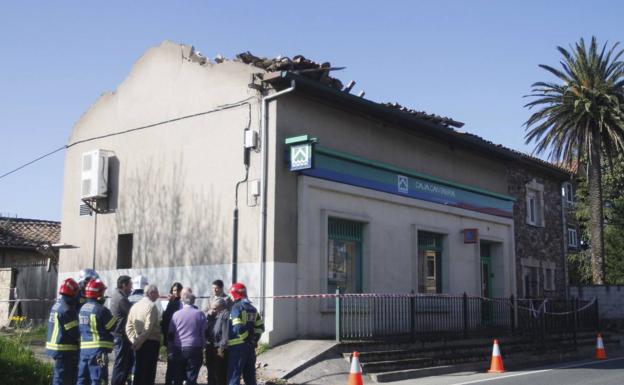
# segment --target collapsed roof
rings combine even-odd
[[[465,124],[454,119],[408,108],[396,103],[377,103],[349,94],[350,87],[344,87],[340,80],[330,75],[331,71],[342,69],[345,67],[332,67],[330,62],[318,63],[301,55],[296,55],[292,59],[286,56],[279,56],[272,58],[257,56],[248,51],[237,54],[235,60],[246,64],[253,65],[273,75],[265,78],[266,82],[277,83],[288,76],[311,81],[332,91],[336,95],[342,94],[353,101],[360,98],[363,107],[379,107],[387,109],[435,126],[439,130],[438,134],[450,135],[453,140],[458,140],[465,144],[476,146],[480,149],[488,150],[497,155],[531,164],[563,176],[570,176],[572,171],[564,167],[548,162],[536,157],[494,143],[474,134],[455,130],[455,128],[460,128]],[[227,60],[219,55],[215,59],[216,64]]]

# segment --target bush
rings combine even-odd
[[[8,339],[4,337],[0,337],[0,384],[20,384],[47,385],[51,383],[52,371],[52,366],[48,363],[41,362],[37,360],[29,349],[25,347],[21,338]]]

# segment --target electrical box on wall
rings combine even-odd
[[[244,131],[245,135],[244,140],[244,147],[250,149],[256,149],[258,146],[258,134],[256,131],[247,129],[249,130]]]
[[[249,183],[249,190],[251,195],[256,197],[260,195],[260,181],[256,179],[257,180],[251,180]]]
[[[91,199],[106,198],[108,190],[108,159],[109,155],[108,151],[98,149],[98,150],[89,151],[82,154],[81,183],[81,199]]]

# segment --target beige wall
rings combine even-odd
[[[463,244],[463,228],[478,228],[481,240],[492,242],[496,245],[492,258],[494,276],[492,280],[493,297],[506,297],[515,292],[515,268],[513,248],[513,224],[512,220],[347,185],[303,176],[298,177],[299,186],[298,257],[296,287],[297,293],[327,293],[327,217],[336,217],[365,222],[362,257],[363,267],[363,293],[408,293],[412,290],[418,292],[417,236],[419,231],[435,232],[443,236],[442,267],[442,289],[444,293],[459,295],[465,292],[471,295],[480,295],[480,253],[479,244]],[[319,336],[333,330],[334,313],[324,311],[320,300],[299,300],[296,305],[297,323],[295,332],[301,335]]]
[[[118,175],[112,178],[114,212],[97,215],[97,269],[101,271],[116,269],[117,234],[134,233],[133,268],[224,264],[231,261],[231,233],[235,183],[244,178],[243,155],[243,130],[249,125],[257,131],[259,122],[257,92],[247,86],[255,69],[244,64],[232,62],[201,65],[188,59],[191,47],[165,42],[161,46],[150,49],[137,61],[128,77],[115,92],[103,94],[75,125],[69,143],[163,122],[145,129],[71,146],[66,152],[61,242],[78,245],[79,249],[61,251],[60,272],[74,272],[91,265],[94,227],[94,216],[79,217],[81,153],[96,149],[111,150],[118,165]],[[239,191],[240,210],[239,259],[241,263],[257,262],[257,229],[259,210],[254,199],[246,196],[247,189],[244,184]],[[175,121],[171,120],[216,109],[220,106],[248,99],[250,104]],[[249,179],[259,179],[259,156],[253,153]]]
[[[293,234],[288,237],[279,237],[275,239],[275,261],[296,263],[296,236],[293,232],[297,221],[297,186],[296,175],[288,170],[284,156],[287,147],[284,143],[285,138],[306,134],[319,139],[320,145],[353,155],[399,167],[410,169],[417,172],[503,194],[507,194],[507,178],[505,165],[491,159],[408,133],[396,127],[369,119],[298,96],[286,95],[277,101],[277,135],[273,134],[276,160],[275,198],[277,202],[290,202],[286,204],[282,203],[276,213],[275,224],[275,232],[280,234]]]

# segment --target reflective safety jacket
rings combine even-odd
[[[117,320],[108,309],[94,299],[87,299],[87,302],[81,307],[79,315],[80,345],[81,355],[85,355],[90,356],[102,352],[108,353],[112,351],[113,345],[113,338],[111,331],[114,327]]]
[[[245,298],[234,303],[230,312],[229,333],[228,346],[235,346],[247,342],[255,344],[259,340],[261,335],[264,331],[264,323],[256,308],[251,303],[248,299]]]
[[[60,358],[65,353],[77,353],[79,349],[79,345],[80,335],[78,325],[78,313],[76,307],[68,297],[62,295],[52,307],[49,316],[46,344],[46,353],[53,358]]]

